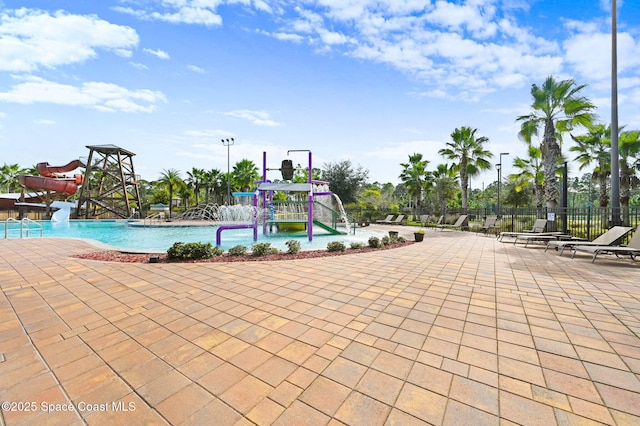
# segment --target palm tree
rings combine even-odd
[[[408,195],[412,197],[414,201],[414,217],[417,216],[421,208],[423,193],[426,188],[426,183],[429,178],[429,173],[425,170],[429,162],[428,160],[423,160],[423,155],[419,153],[414,153],[413,155],[409,155],[409,162],[399,164],[404,168],[399,176],[399,177],[403,184],[407,189]]]
[[[232,179],[235,187],[242,191],[248,191],[254,186],[254,182],[257,181],[260,177],[257,166],[251,161],[247,159],[243,159],[234,165],[232,173]]]
[[[452,141],[446,143],[447,148],[440,149],[438,153],[447,159],[455,161],[452,165],[459,174],[462,193],[462,212],[466,214],[468,207],[468,191],[469,177],[477,175],[482,171],[491,170],[491,164],[487,159],[493,157],[492,153],[484,149],[484,144],[488,142],[488,137],[476,137],[477,129],[473,129],[469,127],[464,126],[454,130],[451,134]]]
[[[204,169],[199,169],[194,167],[191,171],[186,174],[188,175],[187,182],[188,186],[193,190],[195,197],[195,204],[198,205],[199,203],[199,195],[200,191],[203,186],[203,182],[205,177],[205,173],[206,173]]]
[[[553,77],[549,76],[540,88],[537,84],[532,84],[531,93],[533,100],[531,113],[517,118],[521,125],[520,136],[525,140],[531,140],[533,136],[539,134],[540,126],[545,130],[540,148],[544,170],[544,191],[547,207],[556,208],[559,194],[556,172],[558,163],[563,155],[558,141],[562,142],[562,133],[570,131],[580,125],[585,126],[589,125],[594,117],[592,112],[595,108],[591,101],[579,94],[586,85],[576,85],[573,79],[563,80],[559,82],[555,81]]]
[[[212,169],[204,172],[202,181],[202,185],[205,189],[205,202],[209,204],[209,198],[212,191],[213,193],[214,202],[216,202],[221,195],[221,187],[222,189],[221,179],[222,175],[219,169]]]
[[[619,137],[620,173],[620,201],[621,205],[628,213],[628,209],[631,196],[631,189],[636,188],[640,186],[640,180],[636,173],[640,171],[640,131],[630,131],[622,132]]]
[[[456,168],[446,164],[439,164],[434,172],[432,172],[433,179],[432,183],[433,187],[433,192],[434,204],[444,215],[446,212],[446,208],[449,201],[455,197],[458,186],[459,186],[457,180],[458,174]]]
[[[183,181],[178,170],[174,169],[164,169],[158,182],[162,186],[167,188],[169,192],[169,217],[172,217],[172,202],[174,189],[178,189],[186,184]]]
[[[19,187],[18,176],[22,174],[26,174],[26,170],[22,168],[17,164],[8,164],[4,163],[0,168],[0,185],[6,187],[6,192],[11,192]]]
[[[570,148],[570,152],[578,153],[574,159],[580,164],[579,170],[586,168],[595,163],[592,175],[592,178],[598,182],[599,190],[598,202],[600,207],[606,207],[609,203],[608,185],[607,185],[611,171],[611,156],[610,152],[611,140],[611,128],[602,124],[587,125],[588,132],[586,135],[576,136],[570,134],[576,145]]]
[[[523,158],[517,157],[514,159],[513,166],[520,171],[509,176],[509,181],[515,184],[515,190],[518,191],[532,184],[534,185],[533,191],[537,208],[543,208],[543,181],[544,177],[541,160],[541,152],[539,148],[529,143],[527,152],[529,158]]]

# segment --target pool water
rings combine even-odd
[[[43,227],[43,237],[85,238],[97,241],[123,251],[158,252],[164,252],[176,242],[195,242],[210,243],[215,246],[217,226],[165,226],[149,227],[129,226],[127,221],[89,220],[74,220],[65,222],[38,221]],[[355,235],[320,235],[321,230],[314,234],[313,241],[309,242],[306,232],[290,233],[272,233],[262,234],[262,227],[259,227],[258,243],[268,242],[273,247],[283,250],[288,250],[285,242],[291,239],[295,239],[300,242],[303,250],[324,249],[330,241],[341,241],[348,247],[353,242],[360,242],[366,245],[369,237],[374,236],[381,238],[386,235],[383,231],[368,229],[357,229]],[[226,250],[237,245],[243,245],[249,248],[254,244],[252,229],[223,230],[221,248]],[[9,238],[19,238],[19,227],[16,223],[9,227]],[[39,237],[40,233],[31,223],[29,237]]]

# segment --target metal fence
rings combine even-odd
[[[548,219],[547,231],[560,231],[568,233],[574,236],[591,240],[602,234],[612,227],[612,209],[595,207],[577,208],[558,208],[552,209],[546,208],[502,208],[502,217],[497,221],[502,230],[520,232],[530,229],[536,219]],[[622,225],[637,228],[640,224],[640,207],[635,206],[621,209]],[[467,213],[471,221],[481,223],[488,217],[498,217],[493,209],[468,209]],[[447,210],[446,215],[447,222],[454,221],[461,214],[461,210]]]
[[[498,222],[502,230],[507,231],[522,232],[531,228],[536,219],[548,219],[547,231],[560,231],[568,233],[574,236],[591,240],[606,232],[611,226],[612,209],[595,207],[575,208],[518,208],[502,207],[502,216]],[[414,211],[387,211],[379,210],[374,213],[370,211],[348,211],[351,215],[363,220],[373,222],[377,219],[381,219],[390,214],[405,214],[409,221],[421,223],[420,216],[429,215],[431,222],[435,223],[443,212],[423,212],[414,217]],[[636,227],[640,226],[640,206],[633,206],[628,208],[622,208],[620,214],[624,226]],[[497,212],[491,208],[467,209],[470,222],[482,225],[487,217],[497,217]],[[461,209],[449,209],[444,213],[446,223],[454,223],[461,213]]]

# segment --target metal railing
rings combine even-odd
[[[156,224],[164,222],[165,218],[165,216],[164,212],[160,212],[149,216],[146,216],[143,220],[143,225],[147,226],[156,223]]]
[[[43,226],[40,224],[28,218],[24,218],[19,220],[13,218],[9,218],[4,221],[4,239],[8,239],[11,230],[18,231],[19,238],[30,237],[30,232],[36,230],[34,231],[39,231],[39,236],[42,237],[43,235]],[[10,224],[16,224],[17,227],[12,228]]]
[[[531,228],[536,219],[548,219],[547,231],[558,231],[565,232],[577,237],[593,240],[604,233],[613,226],[611,208],[592,207],[576,208],[514,208],[502,207],[502,216],[496,224],[504,231],[520,232]],[[637,228],[640,224],[640,206],[635,206],[620,209],[622,225]],[[483,223],[487,217],[497,217],[496,211],[491,208],[478,208],[476,209],[467,209],[470,220],[475,223]],[[461,213],[461,209],[448,209],[444,214],[446,223],[453,223]],[[432,213],[431,217],[437,217],[444,213],[440,211]]]

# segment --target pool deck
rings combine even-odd
[[[424,242],[392,250],[294,261],[191,264],[131,264],[99,262],[69,256],[97,250],[80,240],[29,239],[0,241],[0,401],[4,402],[0,423],[8,425],[80,424],[267,425],[383,425],[640,424],[640,262],[600,258],[592,265],[589,256],[561,256],[538,245],[524,246],[498,242],[496,238],[468,232],[428,230]],[[382,226],[408,235],[414,228]]]

